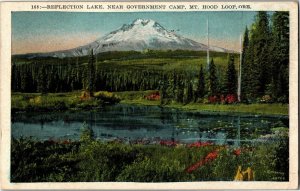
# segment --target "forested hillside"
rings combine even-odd
[[[95,91],[103,90],[116,92],[117,91],[160,90],[163,104],[173,100],[180,102],[202,101],[217,102],[227,99],[236,100],[239,54],[234,54],[211,52],[210,68],[206,65],[206,52],[181,50],[171,51],[146,50],[143,52],[132,51],[122,52],[108,52],[81,57],[59,58],[52,58],[48,57],[40,58],[34,57],[30,59],[20,56],[12,56],[12,92],[38,92],[42,93],[55,92],[66,92],[91,88]],[[289,12],[276,12],[269,16],[266,12],[258,12],[254,22],[249,30],[246,26],[243,40],[241,86],[241,98],[243,102],[288,102],[289,78]]]

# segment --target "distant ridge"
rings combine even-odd
[[[60,51],[51,52],[47,53],[30,53],[23,56],[30,58],[35,57],[57,57],[62,58],[66,57],[83,56],[87,55],[90,49],[93,49],[95,54],[96,53],[112,51],[143,51],[148,49],[155,50],[185,50],[204,51],[208,49],[206,45],[184,37],[166,29],[157,22],[153,20],[149,19],[137,19],[129,24],[125,24],[118,29],[109,33],[93,42],[86,45],[82,46],[72,49]],[[211,46],[210,49],[211,51],[222,52],[235,52],[224,48]]]

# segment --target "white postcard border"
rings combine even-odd
[[[293,1],[283,2],[125,2],[120,2],[1,2],[0,7],[0,17],[1,21],[0,26],[0,51],[0,101],[1,111],[0,115],[1,137],[1,167],[1,185],[2,189],[67,189],[85,189],[128,190],[136,190],[145,189],[150,190],[154,189],[183,190],[187,189],[191,190],[196,189],[294,189],[298,187],[298,2]],[[166,183],[130,183],[110,182],[88,183],[81,182],[79,183],[10,183],[10,149],[11,137],[10,130],[11,84],[10,76],[11,72],[11,11],[59,11],[82,12],[111,12],[112,10],[87,10],[89,9],[47,10],[42,9],[36,10],[32,10],[32,5],[38,5],[42,6],[63,4],[68,5],[72,4],[79,5],[97,4],[105,5],[110,4],[136,5],[157,4],[165,4],[168,8],[164,10],[147,10],[143,9],[125,10],[113,10],[115,12],[132,11],[136,12],[143,11],[145,12],[150,11],[258,11],[262,10],[267,11],[290,11],[290,76],[289,112],[290,122],[290,153],[290,171],[289,182],[194,182]],[[170,9],[169,5],[177,5],[201,5],[205,4],[218,5],[229,5],[233,4],[242,5],[251,5],[251,10],[240,9],[228,10],[217,9],[211,10],[178,10]]]

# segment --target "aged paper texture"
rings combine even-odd
[[[192,190],[197,189],[295,189],[298,185],[298,3],[294,1],[273,2],[0,2],[0,51],[0,65],[1,185],[1,189],[101,189],[105,190],[144,189]]]

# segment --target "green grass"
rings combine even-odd
[[[97,100],[80,101],[79,96],[80,98],[81,92],[76,90],[75,92],[61,93],[51,93],[44,95],[37,93],[12,93],[12,110],[16,110],[39,109],[49,109],[53,108],[57,110],[62,109],[75,108],[80,109],[84,108],[101,106],[101,101]],[[258,103],[254,104],[213,104],[191,103],[185,105],[173,102],[163,107],[170,107],[178,109],[194,111],[217,112],[240,113],[258,114],[267,115],[288,115],[288,104],[281,104],[277,103],[271,104],[262,104]],[[114,94],[121,99],[120,103],[125,104],[130,104],[147,105],[151,106],[156,105],[156,106],[160,105],[160,101],[151,101],[144,98],[146,96],[151,94],[156,91],[150,90],[148,91],[137,91],[115,92]],[[41,102],[39,102],[39,97],[41,97]]]
[[[256,114],[271,115],[288,115],[288,104],[281,104],[277,103],[269,104],[258,103],[252,104],[212,104],[194,103],[190,103],[185,105],[179,103],[173,102],[167,105],[164,105],[164,107],[169,107],[184,110],[196,111],[217,112],[240,113]],[[134,91],[130,92],[115,92],[122,99],[121,103],[126,104],[149,105],[160,105],[160,101],[152,101],[142,98],[154,92],[152,91]]]
[[[80,92],[64,93],[51,93],[47,94],[33,93],[20,93],[16,92],[18,93],[12,93],[11,100],[11,106],[12,110],[49,110],[54,109],[59,106],[62,108],[60,109],[68,108],[72,106],[74,104],[79,101]],[[56,108],[57,109],[59,110],[59,108]]]
[[[168,51],[150,50],[152,51],[146,52],[124,51],[99,53],[97,57],[97,66],[103,69],[114,70],[132,70],[140,69],[153,71],[158,70],[162,70],[166,71],[175,70],[190,72],[199,71],[201,65],[206,66],[207,62],[206,57],[206,51],[188,51],[184,50]],[[47,63],[61,63],[65,64],[70,63],[77,63],[85,65],[88,61],[88,56],[85,56],[77,58],[65,58],[61,59],[57,58],[34,58],[30,59],[22,58],[22,56],[13,56],[14,63],[19,65],[23,64],[34,63],[38,60]],[[228,53],[210,52],[211,58],[213,58],[215,63],[217,67],[224,71],[227,66],[228,60]],[[238,64],[238,54],[234,54],[235,58],[236,69]]]
[[[70,109],[89,109],[98,108],[106,104],[112,104],[116,103],[120,101],[118,97],[111,93],[105,92],[96,92],[95,97],[87,99],[81,99],[82,91],[73,91],[75,92],[61,93],[50,93],[46,94],[34,93],[17,93],[19,92],[12,93],[11,100],[11,107],[12,111],[58,111]]]
[[[234,104],[229,105],[217,104],[205,104],[195,103],[191,103],[186,105],[176,104],[171,104],[166,106],[168,107],[172,107],[185,110],[205,111],[214,112],[227,112],[246,113],[254,114],[275,115],[288,115],[288,105],[286,104]]]
[[[208,112],[212,112],[243,113],[251,114],[272,115],[288,115],[288,105],[286,104],[234,104],[230,105],[214,104],[210,104],[192,103],[185,105],[177,103],[170,103],[172,104],[164,105],[164,107],[168,107],[173,108],[184,110],[195,111],[204,112],[202,111]],[[136,100],[125,100],[121,101],[121,103],[128,104],[147,105],[151,106],[156,105],[160,105],[160,101],[151,101],[143,99],[140,99]]]
[[[74,142],[66,141],[36,141],[29,139],[12,139],[12,167],[11,174],[12,182],[56,182],[117,181],[150,182],[204,181],[214,181],[218,180],[229,181],[233,181],[237,170],[238,166],[242,166],[243,171],[249,166],[254,172],[255,176],[254,180],[261,181],[288,181],[288,136],[282,137],[283,142],[272,144],[261,144],[253,146],[242,146],[240,149],[241,153],[236,155],[233,148],[215,145],[196,147],[192,147],[180,144],[176,146],[147,145],[133,144],[132,145],[116,142],[104,142],[88,139]],[[209,153],[217,153],[216,157],[209,161],[204,163],[193,170],[189,172],[190,167],[207,157]]]
[[[205,66],[206,66],[207,62],[206,58],[204,55],[203,57],[197,58],[146,58],[142,59],[120,60],[110,60],[99,62],[98,61],[98,66],[101,68],[110,69],[115,68],[124,70],[135,69],[147,69],[152,71],[155,70],[171,71],[175,70],[182,71],[191,72],[200,70],[200,65]],[[221,70],[225,71],[228,63],[227,56],[221,55],[223,56],[214,57],[214,62]],[[235,59],[236,68],[237,67],[238,61],[238,59]]]
[[[128,51],[123,51],[103,52],[98,54],[96,59],[100,62],[113,61],[135,60],[139,60],[155,58],[164,59],[182,59],[199,58],[206,57],[206,51],[200,51],[178,50],[173,51],[169,50],[167,51],[163,50],[152,50],[148,52]],[[88,61],[88,56],[77,57],[69,58],[71,57],[65,58],[58,58],[48,57],[36,58],[38,57],[30,58],[26,58],[20,55],[13,55],[12,58],[16,64],[25,64],[31,62],[39,61],[48,62],[75,63],[77,60],[80,63],[84,63]],[[216,52],[211,51],[210,56],[214,58],[221,57],[227,57],[228,53]],[[239,56],[238,54],[234,54],[237,59]]]
[[[98,55],[98,59],[97,66],[102,69],[115,70],[135,70],[140,69],[153,71],[157,70],[162,71],[172,71],[174,70],[190,72],[199,71],[201,65],[206,66],[207,62],[206,52],[200,51],[154,51],[150,53],[130,52],[114,52],[109,53],[106,55]],[[211,56],[214,60],[214,63],[224,72],[228,63],[228,53],[223,53],[211,52]],[[235,64],[237,69],[239,59],[237,54],[235,54]],[[81,64],[87,64],[87,60],[82,59],[85,61]]]

